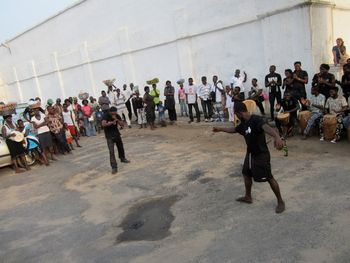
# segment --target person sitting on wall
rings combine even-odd
[[[337,38],[336,41],[336,45],[332,47],[333,59],[334,65],[336,66],[340,63],[341,57],[341,49],[346,52],[346,48],[344,44],[344,42],[342,38]]]

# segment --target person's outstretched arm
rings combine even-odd
[[[216,132],[214,133],[219,132],[234,133],[236,133],[236,131],[235,127],[228,128],[220,127],[213,127],[213,132]]]

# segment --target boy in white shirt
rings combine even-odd
[[[185,89],[186,99],[188,105],[189,111],[189,119],[190,117],[189,123],[193,122],[194,121],[192,107],[195,109],[196,113],[196,121],[197,123],[200,122],[200,114],[197,101],[197,87],[193,84],[193,80],[194,79],[190,78],[188,80],[188,85]]]

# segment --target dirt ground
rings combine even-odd
[[[239,204],[234,200],[244,192],[241,167],[245,152],[245,143],[240,135],[216,134],[211,133],[212,123],[188,124],[184,118],[175,125],[153,131],[135,128],[123,130],[122,134],[127,155],[131,164],[120,164],[118,174],[111,175],[107,148],[103,135],[82,140],[83,148],[75,151],[73,155],[62,156],[48,168],[36,166],[28,173],[16,175],[8,168],[0,169],[0,262],[82,262],[132,262],[182,262],[350,262],[350,167],[349,163],[350,145],[344,140],[336,145],[326,142],[321,143],[315,136],[304,142],[297,136],[289,140],[289,156],[285,157],[270,144],[273,173],[280,185],[287,209],[283,214],[278,215],[274,213],[276,201],[267,183],[253,184],[254,203],[250,205]]]

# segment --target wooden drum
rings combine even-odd
[[[331,140],[335,138],[336,129],[337,125],[337,118],[336,116],[331,114],[328,114],[323,117],[323,127],[324,139],[327,140]]]
[[[290,116],[290,113],[278,113],[277,118],[282,124],[288,124]]]
[[[304,131],[311,116],[311,112],[307,110],[305,111],[303,111],[299,112],[299,117],[298,115],[300,130],[301,128],[301,133],[302,135]]]

